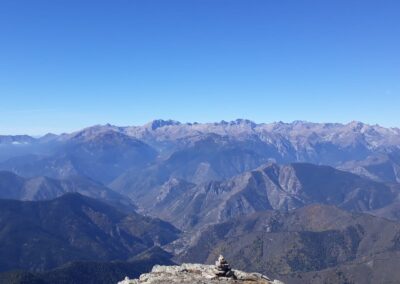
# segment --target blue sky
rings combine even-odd
[[[110,123],[120,125],[142,124],[156,118],[203,122],[247,118],[259,122],[303,120],[315,121],[345,122],[356,120],[388,126],[400,126],[400,1],[396,0],[313,0],[118,0],[112,1],[94,0],[1,0],[0,6],[0,133],[7,134],[27,133],[31,134],[70,131],[94,124]]]

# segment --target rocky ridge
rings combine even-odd
[[[148,214],[162,219],[171,223],[178,228],[184,231],[190,231],[193,236],[193,229],[200,229],[212,224],[223,222],[233,218],[267,210],[278,210],[287,211],[317,203],[333,205],[352,211],[363,212],[380,208],[391,205],[400,190],[400,185],[389,185],[377,182],[346,172],[338,170],[332,167],[301,163],[295,163],[287,165],[269,163],[224,181],[214,181],[197,185],[178,179],[171,179],[153,191],[137,192],[132,199],[145,208]]]
[[[276,280],[271,280],[266,276],[259,273],[248,273],[238,270],[231,269],[229,265],[221,254],[214,265],[193,264],[185,263],[179,266],[163,266],[155,265],[150,273],[143,274],[137,279],[130,279],[127,277],[122,281],[118,282],[118,284],[140,284],[138,283],[149,284],[175,283],[190,284],[210,284],[214,283],[227,284],[233,283],[276,284],[283,284],[283,282]]]

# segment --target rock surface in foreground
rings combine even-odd
[[[183,264],[180,266],[160,266],[158,265],[154,266],[151,272],[146,274],[142,274],[139,279],[135,279],[131,280],[127,278],[117,284],[162,284],[166,283],[199,284],[211,284],[215,283],[224,284],[237,283],[256,284],[284,284],[277,280],[271,280],[267,277],[258,273],[247,273],[242,271],[231,269],[231,276],[227,277],[223,277],[217,276],[219,270],[213,265],[191,264]]]

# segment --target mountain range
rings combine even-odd
[[[261,272],[289,283],[368,283],[371,278],[380,283],[393,283],[398,275],[387,268],[396,270],[400,213],[400,129],[354,122],[348,124],[296,122],[256,123],[242,118],[231,122],[205,123],[182,123],[171,120],[156,120],[141,126],[96,125],[72,133],[50,134],[37,138],[24,135],[14,136],[0,136],[0,268],[0,279],[38,279],[39,283],[51,283],[52,275],[60,275],[72,283],[72,275],[79,275],[80,268],[101,271],[95,283],[108,283],[107,273],[119,279],[133,263],[142,269],[134,270],[134,277],[150,269],[150,264],[188,261],[210,263],[221,251],[241,269]],[[85,283],[89,280],[78,277],[75,283]],[[9,272],[20,269],[24,272]]]
[[[114,182],[123,183],[131,173],[146,175],[149,171],[158,175],[172,176],[198,182],[228,178],[256,167],[269,161],[280,163],[303,162],[355,168],[348,163],[358,163],[358,167],[366,168],[380,157],[385,156],[391,163],[395,173],[386,177],[379,174],[379,170],[370,169],[370,173],[391,182],[396,179],[399,159],[400,130],[396,128],[387,128],[355,122],[349,124],[296,122],[286,123],[257,124],[247,120],[239,119],[231,122],[209,123],[183,123],[172,121],[156,120],[142,126],[120,127],[110,125],[94,126],[70,134],[48,135],[41,138],[30,138],[15,136],[3,137],[0,141],[0,146],[7,150],[7,158],[3,158],[0,169],[11,170],[23,176],[47,175],[56,178],[79,174],[85,175],[108,184]]]

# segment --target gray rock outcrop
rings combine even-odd
[[[191,264],[185,263],[179,266],[161,266],[155,265],[150,273],[143,274],[137,279],[130,279],[127,277],[122,281],[117,284],[163,284],[170,283],[193,284],[211,284],[215,283],[224,284],[238,283],[271,284],[283,284],[283,282],[276,280],[272,280],[265,276],[259,273],[248,273],[238,270],[231,269],[230,266],[223,256],[220,256],[216,262],[216,265]]]

